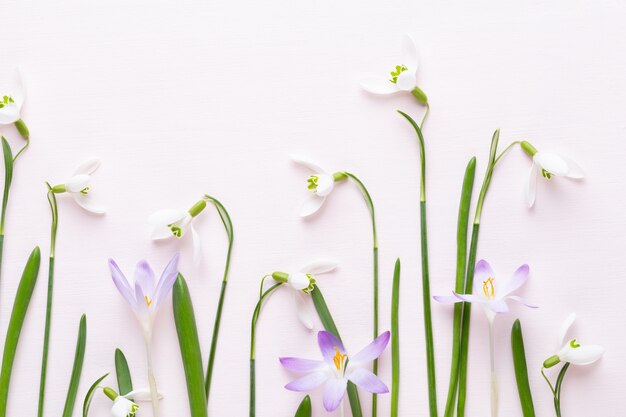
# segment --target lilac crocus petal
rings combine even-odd
[[[174,255],[165,268],[161,276],[154,292],[154,297],[153,301],[155,304],[155,308],[165,299],[173,286],[177,277],[178,273],[178,265],[180,254],[178,253]]]
[[[328,379],[328,372],[315,372],[295,380],[285,385],[285,389],[292,391],[303,392],[312,390],[318,387]]]
[[[459,294],[455,292],[453,292],[454,296],[458,298],[461,302],[462,301],[473,303],[482,303],[485,301],[473,294]]]
[[[526,301],[522,298],[518,296],[508,296],[504,299],[509,299],[517,302],[522,304],[527,307],[532,308],[538,308],[538,306],[533,304],[531,304]]]
[[[320,371],[327,368],[326,364],[324,361],[290,357],[282,357],[278,359],[282,365],[287,369],[294,372],[301,373],[306,373]]]
[[[462,300],[458,297],[454,295],[451,295],[447,296],[433,296],[433,299],[438,302],[444,304],[449,304],[461,302]]]
[[[323,399],[324,406],[327,411],[330,412],[334,411],[341,403],[346,392],[347,384],[347,378],[334,378],[332,377],[327,380],[324,388]]]
[[[153,299],[153,293],[155,286],[155,277],[154,272],[148,263],[144,260],[138,262],[135,271],[135,285],[140,287],[142,294],[146,297],[151,300]]]
[[[348,377],[349,380],[361,388],[371,393],[375,393],[379,394],[388,393],[389,391],[388,387],[384,384],[380,378],[371,372],[363,368],[356,368]]]
[[[129,304],[131,307],[135,308],[136,304],[135,297],[133,291],[126,278],[115,261],[113,259],[109,259],[109,266],[114,284],[120,293]]]
[[[525,284],[528,278],[529,272],[529,267],[526,263],[517,269],[509,280],[504,284],[502,289],[499,291],[501,296],[507,295],[515,291],[521,287]]]
[[[141,286],[135,281],[135,290],[136,308],[136,312],[140,314],[145,315],[149,314],[148,303],[149,299],[147,299],[147,295],[143,291]]]
[[[327,331],[319,331],[318,334],[318,345],[326,363],[334,366],[334,362],[333,360],[336,354],[336,347],[341,354],[346,354],[345,348],[340,340],[336,336],[331,333]]]
[[[503,313],[507,313],[509,310],[507,303],[502,299],[502,300],[495,299],[487,302],[483,302],[482,305],[487,309],[495,313],[499,314]]]
[[[474,293],[482,293],[482,288],[483,282],[488,280],[490,278],[495,278],[495,274],[489,263],[485,260],[481,260],[475,265],[474,276],[474,284],[473,289]]]
[[[380,356],[387,346],[390,339],[390,332],[386,331],[379,336],[372,342],[356,354],[351,357],[349,363],[358,366],[372,361]]]

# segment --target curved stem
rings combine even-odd
[[[430,106],[429,103],[426,103],[426,109],[424,115],[420,124],[420,129],[423,129],[424,124],[426,120],[430,110]]]
[[[25,144],[18,152],[14,157],[13,159],[14,163],[22,153],[28,148],[30,144],[30,140],[28,139],[27,139]]]
[[[206,199],[214,204],[222,221],[228,237],[228,246],[226,259],[222,283],[215,319],[207,368],[205,383],[205,390],[207,401],[208,402],[210,392],[213,369],[216,352],[223,307],[224,304],[226,288],[228,283],[228,277],[230,266],[234,235],[232,222],[229,213],[219,201],[213,197],[205,195]]]
[[[374,312],[373,323],[373,336],[374,340],[378,336],[379,330],[379,316],[378,312],[379,306],[379,289],[378,256],[377,229],[376,231],[375,211],[373,201],[370,194],[365,186],[360,179],[353,174],[348,172],[344,172],[346,176],[353,180],[357,185],[361,191],[369,211],[370,215],[373,237],[373,308]],[[376,417],[377,413],[377,394],[372,394],[372,417]],[[373,360],[373,372],[376,376],[378,373],[378,359]]]
[[[249,416],[254,417],[256,412],[255,405],[256,394],[255,385],[256,381],[255,368],[255,353],[256,331],[256,327],[264,299],[280,286],[283,284],[281,283],[276,283],[261,295],[256,305],[252,316],[251,325],[250,354],[250,382],[249,387],[250,391],[249,406]]]
[[[561,403],[560,405],[562,384],[566,373],[571,363],[567,362],[561,369],[557,378],[556,385],[554,389],[555,395],[555,408],[557,417],[561,417]]]
[[[545,373],[545,368],[542,367],[541,372],[542,376],[549,386],[553,395],[553,397],[556,396],[556,392],[554,388],[554,387]]]
[[[426,216],[426,164],[425,141],[420,127],[407,113],[397,110],[413,127],[417,135],[420,155],[420,169],[421,173],[420,182],[420,221],[421,243],[422,285],[422,297],[424,316],[427,367],[429,397],[429,408],[431,417],[437,417],[437,401],[436,378],[434,351],[434,341],[432,321],[428,253],[427,221]]]
[[[498,163],[501,158],[514,146],[520,143],[520,141],[515,141],[510,144],[499,154],[495,160],[494,165]]]
[[[46,378],[47,376],[47,369],[51,323],[54,280],[54,271],[55,253],[56,239],[58,224],[58,211],[56,198],[49,183],[46,183],[48,189],[47,198],[50,206],[52,219],[51,222],[51,234],[48,279],[46,311],[42,357],[40,379],[38,409],[38,417],[42,417],[44,412]]]

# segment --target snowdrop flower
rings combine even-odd
[[[29,139],[29,131],[26,125],[21,118],[21,110],[25,97],[25,92],[20,72],[16,69],[15,73],[13,85],[5,89],[3,86],[0,90],[0,125],[4,125],[15,124],[21,136],[25,139]]]
[[[540,152],[532,145],[525,140],[520,143],[523,150],[531,157],[533,161],[525,191],[527,202],[530,208],[535,203],[536,188],[536,184],[539,172],[545,179],[549,180],[554,176],[561,176],[574,179],[580,179],[584,178],[584,171],[576,162],[566,157],[551,153],[545,152]]]
[[[575,365],[588,365],[594,363],[602,357],[605,351],[604,347],[597,345],[583,345],[579,343],[576,338],[570,339],[566,339],[567,334],[576,317],[575,313],[571,313],[562,324],[559,332],[558,345],[560,349],[557,353],[544,361],[543,368],[549,368],[554,366],[561,362],[568,362]]]
[[[281,272],[275,272],[271,275],[274,280],[278,282],[285,283],[285,287],[292,289],[295,309],[297,316],[304,326],[311,330],[313,329],[313,320],[307,304],[307,296],[315,288],[316,282],[315,276],[333,271],[337,267],[338,263],[328,260],[319,260],[308,265],[296,272],[289,273]]]
[[[524,285],[528,278],[529,268],[526,264],[520,266],[508,280],[500,281],[496,279],[495,274],[488,262],[484,260],[480,260],[475,267],[473,286],[473,294],[458,294],[453,292],[453,296],[433,296],[435,300],[442,303],[454,303],[462,301],[479,304],[487,316],[491,323],[497,314],[509,312],[509,309],[506,301],[511,300],[516,301],[528,307],[536,308],[536,306],[529,304],[520,297],[511,294]]]
[[[379,336],[370,344],[353,356],[349,355],[340,340],[330,332],[320,331],[318,335],[318,344],[324,360],[315,360],[287,357],[280,358],[281,364],[288,370],[299,373],[306,373],[307,375],[291,382],[284,387],[289,390],[300,392],[310,391],[324,384],[323,404],[326,410],[331,412],[339,407],[345,395],[348,381],[371,393],[381,394],[389,392],[387,386],[375,375],[365,367],[382,354],[390,339],[390,331],[385,332]]]
[[[192,238],[194,263],[199,264],[201,256],[201,242],[198,234],[193,226],[193,220],[205,209],[207,204],[205,198],[196,203],[188,210],[167,209],[158,211],[149,216],[148,222],[153,228],[152,239],[157,240],[175,237],[181,240],[190,230]]]
[[[346,180],[348,177],[345,172],[337,172],[333,174],[328,173],[317,164],[305,158],[298,156],[292,156],[292,160],[298,164],[303,165],[315,173],[307,178],[307,187],[311,194],[302,205],[300,212],[301,217],[307,217],[317,212],[322,206],[327,196],[333,191],[335,183]]]
[[[91,190],[90,186],[92,174],[97,170],[100,165],[100,161],[97,159],[89,159],[78,167],[71,178],[68,179],[65,183],[54,186],[51,190],[54,194],[68,193],[77,204],[84,209],[93,213],[100,214],[106,213],[104,209],[98,206],[93,204],[91,197]]]
[[[117,417],[134,417],[136,413],[139,409],[139,406],[126,397],[130,397],[130,394],[123,396],[119,395],[116,391],[108,387],[104,387],[103,391],[107,397],[113,401],[111,412],[112,416]]]
[[[402,45],[402,60],[394,66],[389,76],[385,77],[381,75],[365,77],[360,80],[360,84],[363,89],[374,94],[386,95],[401,92],[409,92],[417,99],[420,104],[427,105],[427,96],[417,85],[416,81],[418,66],[418,53],[413,38],[407,34],[403,36]]]

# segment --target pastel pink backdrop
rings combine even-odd
[[[6,0],[0,5],[2,80],[19,64],[28,88],[24,117],[32,131],[32,148],[17,162],[8,218],[0,299],[0,336],[5,332],[20,272],[31,248],[38,243],[43,251],[42,271],[22,333],[10,393],[9,415],[35,415],[42,340],[50,218],[43,181],[62,182],[85,157],[98,156],[103,162],[92,191],[109,210],[105,217],[90,216],[61,195],[55,293],[46,414],[59,416],[65,399],[80,314],[88,314],[88,346],[75,415],[79,415],[85,390],[98,376],[113,369],[114,348],[125,350],[137,385],[146,385],[143,340],[129,309],[112,284],[105,261],[113,256],[129,274],[142,257],[160,271],[174,251],[182,251],[181,270],[191,287],[203,351],[206,359],[227,241],[218,217],[210,208],[197,222],[204,248],[200,268],[192,266],[190,240],[152,244],[145,218],[159,208],[191,206],[203,192],[217,196],[231,212],[237,237],[208,413],[218,417],[247,415],[249,324],[260,278],[269,271],[294,269],[317,257],[332,257],[342,264],[336,273],[318,279],[349,349],[358,349],[371,338],[371,234],[366,208],[354,185],[341,184],[317,217],[303,222],[297,215],[307,173],[288,162],[290,152],[307,153],[329,168],[354,171],[368,185],[376,204],[381,256],[381,328],[389,328],[392,267],[396,257],[402,258],[400,414],[404,416],[426,416],[427,398],[420,277],[418,211],[418,150],[414,133],[394,109],[400,108],[419,118],[423,110],[409,97],[379,98],[363,93],[355,82],[361,72],[387,71],[396,60],[402,32],[413,31],[421,49],[420,84],[430,98],[432,111],[425,128],[432,293],[445,294],[453,287],[457,207],[463,171],[472,154],[478,157],[477,183],[481,182],[492,131],[500,126],[502,146],[516,139],[529,139],[540,149],[560,151],[579,161],[589,175],[583,183],[557,179],[539,184],[536,207],[529,211],[522,196],[530,160],[515,148],[498,168],[485,204],[479,251],[504,276],[527,261],[532,275],[522,295],[542,308],[533,311],[517,306],[497,321],[497,369],[501,387],[501,416],[521,417],[512,367],[509,333],[514,318],[522,318],[533,394],[538,415],[552,416],[552,399],[539,373],[542,360],[553,351],[558,325],[572,310],[580,315],[574,329],[582,342],[603,344],[608,352],[596,366],[570,370],[563,392],[563,412],[567,417],[615,416],[620,406],[626,364],[621,358],[625,341],[623,316],[625,211],[624,178],[626,87],[626,6],[619,1],[504,4],[499,2],[329,1],[171,1],[47,2]],[[291,416],[303,396],[282,389],[293,376],[278,365],[280,355],[318,356],[314,333],[307,332],[294,317],[289,293],[280,291],[264,307],[258,329],[258,416]],[[187,396],[169,300],[159,315],[154,338],[156,376],[163,394],[162,416],[188,415]],[[486,321],[478,311],[473,315],[467,412],[471,417],[488,414],[489,377]],[[433,305],[440,410],[445,401],[450,353],[451,307]],[[109,401],[97,394],[91,415],[108,416]],[[390,384],[390,357],[387,351],[381,360],[382,378]],[[1,129],[15,148],[22,143],[12,127]],[[313,395],[314,415],[325,416],[318,391]],[[389,396],[380,397],[380,416],[388,416]],[[364,409],[370,408],[369,395],[362,394]],[[146,403],[140,415],[152,415]]]

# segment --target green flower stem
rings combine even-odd
[[[563,366],[560,371],[555,386],[555,400],[554,398],[555,409],[557,417],[561,417],[561,394],[562,384],[566,373],[569,368],[570,364],[571,363],[567,362]]]
[[[466,168],[462,188],[461,198],[459,208],[457,227],[457,256],[455,290],[458,293],[463,293],[464,287],[467,259],[467,241],[469,217],[475,174],[476,160],[474,156],[469,162]],[[454,307],[453,333],[452,346],[452,355],[448,393],[444,416],[447,417],[453,417],[458,385],[459,375],[459,359],[461,336],[462,304],[456,303]]]
[[[255,417],[256,409],[256,386],[255,363],[256,326],[258,321],[263,301],[275,290],[283,284],[281,283],[276,283],[264,292],[261,295],[256,305],[252,316],[251,325],[250,364],[250,380],[249,417]]]
[[[399,390],[400,374],[400,357],[399,326],[399,307],[400,285],[400,274],[401,268],[400,259],[398,258],[395,264],[393,280],[392,301],[391,324],[391,338],[392,360],[392,379],[391,402],[391,417],[398,417]]]
[[[374,311],[373,324],[373,338],[375,339],[379,334],[379,316],[378,312],[379,304],[379,295],[378,250],[377,233],[376,229],[375,212],[373,201],[370,194],[364,184],[355,175],[345,171],[344,174],[355,182],[361,191],[364,198],[370,214],[373,236],[373,307]],[[377,394],[372,394],[372,417],[376,417],[377,413]],[[373,372],[376,376],[378,373],[378,359],[373,361]]]
[[[18,286],[9,323],[7,330],[0,372],[0,417],[6,417],[9,390],[12,370],[14,361],[23,324],[31,299],[37,279],[40,265],[40,250],[36,246],[31,253],[25,267]]]
[[[85,314],[83,314],[80,320],[78,336],[75,352],[74,361],[70,382],[62,416],[65,417],[72,417],[81,376],[86,347],[86,339],[87,335],[86,318]]]
[[[513,325],[511,333],[511,341],[515,373],[518,390],[522,411],[524,417],[535,417],[533,401],[528,378],[528,373],[523,339],[522,328],[518,318]]]
[[[205,195],[206,199],[214,204],[222,221],[228,237],[228,246],[224,271],[220,294],[214,323],[209,356],[207,366],[205,385],[205,393],[208,403],[211,385],[211,380],[213,371],[222,314],[230,266],[234,235],[232,222],[229,213],[219,201],[213,197]]]
[[[206,398],[204,388],[204,373],[199,341],[194,311],[190,294],[185,279],[179,273],[173,288],[173,313],[186,380],[190,413],[191,417],[208,417]]]
[[[425,103],[426,109],[421,121],[420,125],[420,129],[423,130],[424,124],[428,116],[430,111],[430,107],[429,103]]]
[[[341,338],[333,318],[329,310],[322,293],[317,285],[311,293],[312,300],[321,322],[325,329],[333,334],[341,341]],[[348,382],[347,391],[352,412],[352,417],[361,417],[363,416],[357,387],[352,382]]]
[[[477,248],[483,204],[490,185],[492,176],[496,161],[497,149],[499,138],[499,130],[496,130],[493,135],[490,150],[490,154],[487,168],[479,195],[475,214],[467,265],[464,293],[471,294],[473,286],[474,272],[476,261]],[[457,413],[457,417],[464,417],[467,387],[467,376],[469,336],[471,313],[471,303],[463,303],[461,331],[461,343],[459,367],[459,375]]]
[[[429,277],[428,254],[427,224],[426,215],[426,165],[425,142],[420,128],[416,122],[407,114],[398,110],[398,112],[412,125],[416,132],[418,139],[419,146],[421,167],[420,190],[420,219],[421,241],[422,281],[425,334],[427,365],[427,371],[429,395],[429,408],[431,417],[437,417],[437,401],[436,378],[434,354],[434,343],[431,312],[430,282]]]
[[[87,417],[88,415],[90,406],[94,395],[98,388],[100,388],[99,384],[110,374],[106,373],[95,381],[90,387],[87,392],[84,399],[83,406],[83,411],[82,416]]]
[[[44,412],[45,392],[50,335],[53,296],[54,278],[55,251],[57,230],[58,226],[58,212],[55,194],[51,190],[51,186],[47,182],[48,190],[47,197],[51,211],[51,232],[50,251],[48,275],[47,297],[45,323],[42,355],[39,392],[38,411],[38,417],[42,417]]]

